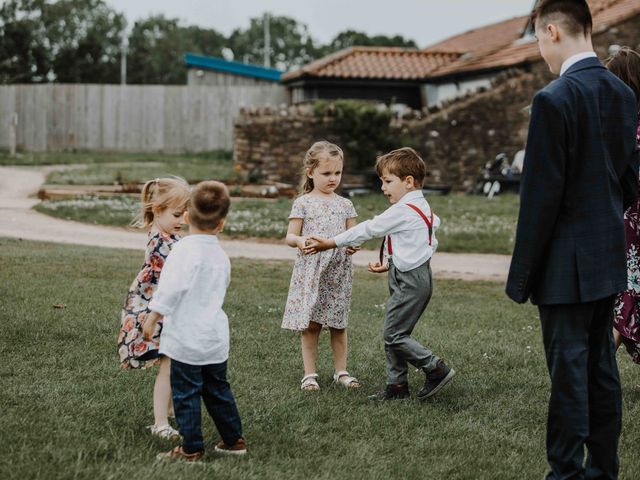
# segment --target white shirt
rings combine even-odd
[[[418,207],[431,221],[431,209],[422,192],[418,190],[406,194],[396,203],[381,214],[350,229],[332,238],[338,247],[351,246],[357,246],[370,239],[390,235],[392,247],[392,257],[394,266],[403,273],[420,266],[432,257],[438,244],[434,231],[440,226],[440,220],[434,213],[432,245],[429,245],[429,231],[427,225],[420,215],[406,204],[410,203]],[[388,251],[385,244],[385,252]]]
[[[222,308],[225,295],[230,279],[230,261],[220,246],[217,237],[213,235],[190,235],[179,241],[174,245],[163,267],[158,287],[149,305],[149,309],[164,315],[159,352],[171,358],[190,365],[220,364],[227,360],[229,351],[229,335],[228,318]]]
[[[588,52],[584,52],[576,54],[570,57],[564,61],[561,67],[560,76],[561,76],[572,66],[576,63],[587,58],[597,57],[596,53],[592,51]]]

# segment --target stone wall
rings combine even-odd
[[[390,126],[391,136],[398,139],[397,147],[409,145],[417,149],[426,161],[429,172],[427,182],[451,184],[461,189],[476,177],[482,165],[503,151],[511,156],[524,145],[528,115],[523,109],[528,105],[534,74],[513,70],[501,76],[494,88],[429,111],[413,111],[393,120]],[[315,140],[325,139],[344,146],[349,140],[345,135],[337,135],[331,130],[332,117],[315,117],[311,106],[291,106],[287,109],[261,108],[242,109],[235,125],[234,159],[236,170],[250,181],[267,181],[297,183],[305,152]],[[346,172],[355,173],[351,168],[347,157],[345,168]],[[376,163],[372,157],[371,167]]]
[[[492,88],[451,102],[440,107],[421,111],[414,111],[393,120],[390,126],[391,132],[399,141],[395,147],[412,146],[423,156],[428,168],[427,183],[440,183],[452,185],[461,191],[472,185],[486,162],[504,151],[510,158],[525,145],[529,120],[528,107],[535,92],[553,79],[545,63],[539,60],[525,69],[505,71],[496,77]],[[274,181],[297,183],[304,153],[315,140],[325,139],[341,145],[347,144],[349,138],[331,133],[331,117],[319,118],[314,115],[311,106],[298,106],[285,109],[259,108],[243,109],[235,125],[234,159],[237,170],[249,180]],[[601,59],[606,57],[610,44],[628,45],[640,51],[640,15],[595,36],[594,45]],[[348,157],[345,170],[350,171]]]

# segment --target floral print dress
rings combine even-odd
[[[617,296],[614,309],[614,326],[621,335],[623,343],[636,364],[640,364],[640,314],[639,310],[640,304],[640,196],[625,213],[624,220],[627,244],[627,271],[628,285],[626,290]],[[640,121],[637,132],[637,146],[640,150]]]
[[[158,285],[161,271],[173,245],[178,241],[180,237],[163,233],[155,233],[150,236],[146,248],[145,261],[141,270],[131,285],[125,300],[121,318],[121,329],[117,340],[121,367],[126,369],[147,368],[158,362],[158,356],[159,340],[163,321],[159,321],[151,341],[144,341],[142,331],[144,321],[149,312],[148,306]]]
[[[351,300],[353,267],[351,258],[346,252],[346,247],[322,252],[312,255],[304,255],[299,251],[295,262],[282,324],[282,328],[295,331],[307,330],[310,320],[330,328],[343,329],[347,327]],[[358,217],[351,200],[335,195],[327,199],[305,194],[295,199],[289,218],[303,218],[302,236],[310,236],[314,235],[325,238],[331,238],[345,231],[347,219]]]

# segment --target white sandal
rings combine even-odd
[[[178,430],[174,429],[171,425],[167,424],[167,425],[160,426],[152,425],[147,427],[151,432],[152,435],[165,439],[176,440],[182,438]]]
[[[301,390],[308,391],[316,391],[320,389],[319,385],[317,381],[318,375],[315,373],[304,376],[301,382]]]
[[[346,388],[360,388],[361,385],[357,378],[353,377],[349,375],[348,371],[342,371],[336,372],[333,376],[334,382],[343,386]]]

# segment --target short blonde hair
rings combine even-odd
[[[404,147],[390,152],[377,158],[376,165],[376,173],[381,178],[385,172],[396,176],[403,180],[409,176],[413,176],[415,188],[421,188],[426,176],[426,167],[425,163],[416,151],[409,147]]]
[[[203,181],[196,185],[191,195],[188,210],[189,222],[199,229],[208,231],[214,230],[219,226],[220,222],[226,218],[230,207],[230,196],[227,188],[223,183],[216,181]]]
[[[146,182],[143,187],[141,193],[141,207],[140,211],[134,220],[133,225],[140,228],[150,229],[154,221],[155,215],[169,208],[174,208],[182,211],[186,210],[189,201],[190,191],[188,183],[183,179],[179,177],[170,177],[166,178],[157,178]]]
[[[338,146],[327,141],[316,141],[305,154],[302,172],[302,176],[299,188],[299,193],[302,194],[308,193],[312,191],[314,187],[313,180],[307,176],[310,173],[318,167],[321,159],[326,158],[332,158],[339,159],[342,163],[344,160],[344,155],[342,149]]]

